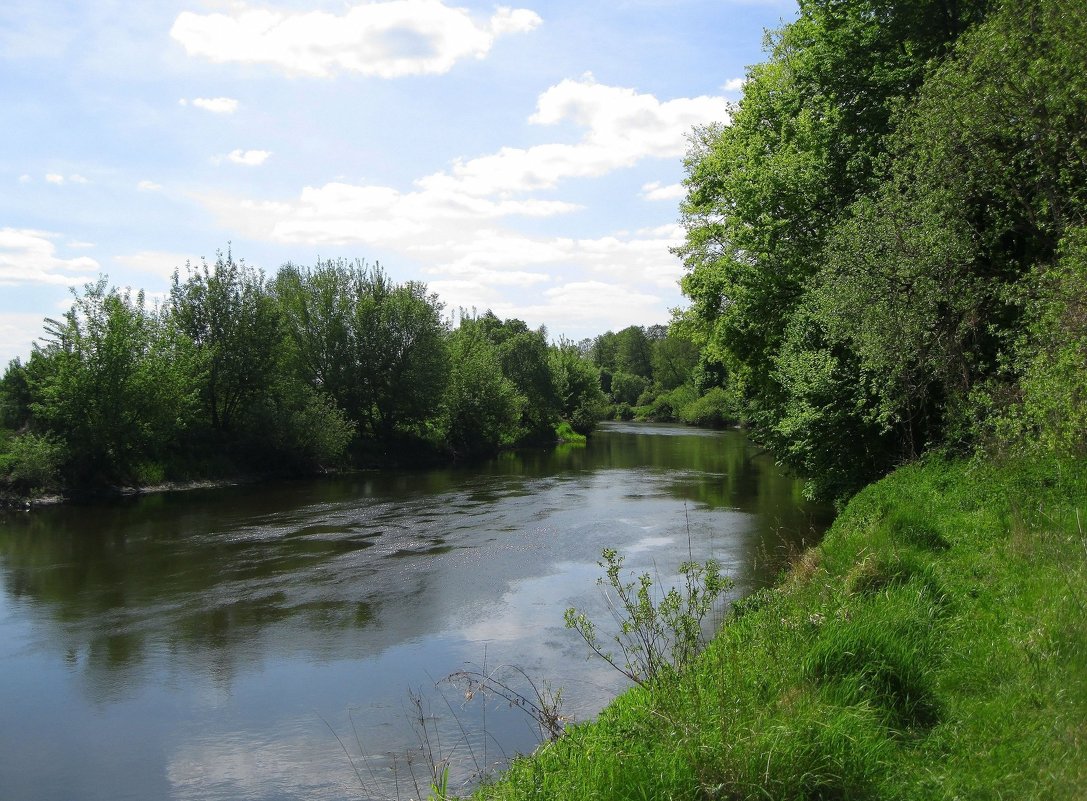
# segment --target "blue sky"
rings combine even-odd
[[[725,121],[747,66],[761,60],[763,32],[795,17],[793,0],[633,0],[605,3],[578,0],[508,5],[434,0],[285,0],[156,2],[8,0],[0,6],[0,186],[0,365],[29,353],[44,318],[64,313],[74,288],[105,274],[112,284],[164,295],[173,270],[226,249],[272,275],[285,261],[307,266],[327,257],[378,261],[397,280],[424,280],[448,308],[488,310],[576,339],[633,324],[663,323],[683,300],[677,286],[682,266],[667,250],[682,236],[677,224],[686,136],[693,125]]]

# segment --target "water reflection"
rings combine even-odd
[[[6,680],[0,691],[0,739],[38,742],[32,759],[20,747],[0,756],[0,785],[25,798],[340,798],[352,773],[322,717],[338,731],[365,730],[353,747],[387,755],[411,740],[405,725],[404,689],[426,685],[469,662],[509,661],[567,688],[576,715],[591,715],[619,684],[608,668],[583,662],[582,649],[561,624],[564,607],[598,608],[596,561],[603,546],[623,549],[632,567],[667,574],[688,554],[725,560],[742,589],[773,576],[785,551],[817,535],[823,516],[800,501],[798,485],[738,433],[616,424],[588,445],[504,455],[480,467],[415,472],[373,472],[334,479],[157,495],[108,505],[46,509],[0,521],[0,665]],[[509,735],[510,749],[531,746],[522,732]]]

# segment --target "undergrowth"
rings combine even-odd
[[[1087,796],[1087,466],[1073,462],[1035,462],[998,466],[934,460],[904,468],[861,493],[846,507],[819,549],[805,553],[775,587],[736,604],[719,634],[686,672],[625,692],[593,722],[569,727],[563,737],[516,761],[501,778],[477,789],[477,799],[961,799],[1078,799]]]

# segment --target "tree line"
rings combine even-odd
[[[929,451],[1014,453],[1024,448],[1080,457],[1087,454],[1087,21],[1075,0],[801,0],[799,18],[768,37],[768,61],[750,69],[729,123],[696,129],[686,162],[685,241],[676,251],[686,265],[682,286],[691,303],[677,322],[698,347],[700,369],[734,397],[759,438],[777,457],[808,477],[811,494],[840,499],[901,463]]]
[[[418,460],[479,458],[513,444],[553,443],[560,428],[568,436],[590,432],[604,407],[598,370],[571,342],[548,343],[545,329],[531,329],[521,320],[462,313],[457,325],[443,317],[443,305],[419,282],[396,283],[379,267],[360,262],[324,261],[309,269],[286,263],[271,280],[227,251],[212,262],[176,270],[167,299],[151,306],[142,293],[110,287],[104,278],[76,293],[72,307],[62,318],[46,320],[43,337],[27,361],[13,360],[0,380],[0,480],[16,493],[135,484],[253,472],[284,472]]]

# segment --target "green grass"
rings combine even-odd
[[[559,423],[555,430],[556,437],[560,442],[568,444],[584,444],[588,441],[586,436],[575,431],[569,422],[564,420]]]
[[[802,555],[777,587],[738,603],[719,634],[691,671],[678,680],[631,691],[616,699],[595,722],[573,727],[563,739],[513,764],[502,777],[476,791],[479,799],[1013,799],[1082,799],[1087,793],[1087,465],[1070,463],[997,466],[932,460],[904,468],[861,493],[845,508],[821,547]]]

